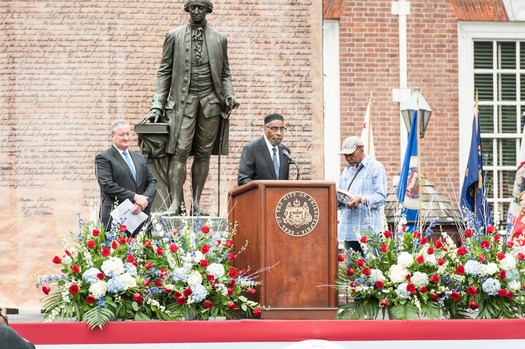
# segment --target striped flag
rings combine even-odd
[[[518,212],[519,204],[518,199],[521,192],[525,190],[525,133],[522,128],[522,137],[520,151],[517,158],[517,167],[513,189],[512,195],[513,199],[510,205],[508,215],[508,223],[512,223]]]

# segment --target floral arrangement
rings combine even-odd
[[[186,218],[181,228],[170,227],[161,216],[154,221],[155,239],[142,232],[135,238],[126,236],[126,226],[115,224],[107,233],[95,219],[85,225],[82,221],[73,247],[64,240],[64,252],[54,257],[53,262],[61,267],[61,275],[42,275],[38,277],[37,284],[45,294],[42,303],[45,320],[70,319],[86,322],[91,329],[97,327],[102,328],[107,321],[133,319],[139,321],[152,319],[169,320],[196,319],[204,320],[217,317],[236,318],[243,314],[248,317],[259,317],[263,308],[259,304],[248,299],[245,294],[254,294],[258,282],[244,270],[233,267],[232,263],[236,256],[233,251],[233,236],[236,229],[213,230],[207,225],[201,225],[199,218],[192,226]],[[246,249],[244,245],[239,253]]]
[[[404,226],[399,226],[395,233],[388,231],[364,234],[360,239],[363,255],[351,253],[347,266],[339,269],[337,286],[340,293],[346,294],[355,301],[340,305],[339,319],[374,319],[388,315],[388,319],[447,318],[453,319],[468,318],[511,318],[522,317],[525,304],[525,247],[520,243],[509,241],[492,226],[482,227],[476,229],[466,228],[463,233],[461,241],[457,244],[443,231],[437,239],[432,239],[430,229],[423,235],[417,231],[409,234]],[[343,262],[346,257],[339,254],[339,261]]]

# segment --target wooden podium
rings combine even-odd
[[[334,319],[336,314],[337,299],[335,287],[337,268],[337,206],[335,183],[323,181],[288,181],[262,180],[252,182],[232,190],[229,194],[229,220],[231,224],[237,224],[235,243],[237,252],[249,240],[246,250],[238,254],[235,264],[241,268],[249,267],[251,273],[268,267],[272,267],[258,275],[263,284],[258,289],[254,300],[271,309],[262,313],[262,319]]]

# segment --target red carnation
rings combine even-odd
[[[461,295],[457,291],[453,291],[452,293],[451,291],[450,298],[455,301],[459,301],[461,299]]]
[[[233,279],[229,281],[228,284],[229,287],[234,287],[236,285],[236,281]]]
[[[465,229],[465,236],[468,238],[472,236],[473,234],[472,230],[468,228],[469,229]]]
[[[80,271],[80,267],[77,265],[73,265],[71,268],[72,272],[75,273],[79,273]]]
[[[425,263],[424,262],[424,256],[420,255],[416,258],[416,262],[419,264]]]
[[[181,296],[177,298],[177,303],[181,305],[187,304],[186,303],[187,299],[183,296]]]
[[[143,301],[143,297],[140,293],[136,292],[138,293],[134,293],[133,298],[135,302],[140,303]]]
[[[479,261],[481,262],[485,262],[486,258],[484,255],[480,254],[478,257]]]
[[[467,293],[473,297],[477,294],[477,290],[475,286],[472,285],[467,288]]]
[[[143,285],[147,287],[150,287],[151,281],[148,279],[144,279],[142,282]]]
[[[368,239],[366,235],[364,236],[360,239],[361,244],[362,243],[367,243]]]
[[[209,309],[213,307],[213,303],[211,301],[207,300],[205,300],[203,304],[204,308]]]
[[[88,240],[87,243],[87,247],[91,249],[93,249],[95,246],[96,245],[94,240]]]
[[[67,256],[71,256],[71,254],[67,249],[64,251]]]
[[[230,297],[233,293],[233,288],[231,287],[227,287],[227,293]]]
[[[407,284],[406,289],[406,290],[412,294],[414,294],[418,291],[417,290],[414,284],[411,283]]]
[[[486,229],[487,233],[491,234],[495,232],[496,228],[492,225],[488,225]]]
[[[95,298],[92,294],[88,294],[90,295],[86,296],[86,302],[89,304],[93,304],[95,300]]]
[[[54,262],[52,263],[59,264],[60,264],[62,260],[61,259],[60,257],[56,256],[55,256],[52,261]]]
[[[147,269],[151,269],[153,267],[152,263],[148,261],[148,262],[145,263],[144,268]]]
[[[435,294],[431,294],[430,297],[432,301],[437,302],[439,299],[439,295],[434,293]]]
[[[362,274],[364,275],[368,275],[367,276],[371,274],[371,270],[369,268],[365,268],[362,270]]]
[[[494,241],[499,243],[501,238],[502,237],[498,234],[497,233],[494,237]]]
[[[120,228],[120,232],[126,232],[127,227],[125,226],[127,225],[120,225],[119,230]]]
[[[383,234],[384,234],[385,238],[391,238],[392,236],[392,232],[387,230],[385,230]]]
[[[133,255],[129,254],[128,253],[126,261],[129,263],[133,262],[135,259]]]
[[[503,298],[507,296],[507,291],[504,289],[499,289],[498,291],[498,295]]]
[[[514,245],[515,244],[511,241],[508,241],[506,244],[506,245],[508,248],[512,248]]]
[[[388,306],[388,299],[382,299],[380,302],[380,307],[382,307],[383,308]]]
[[[462,247],[457,250],[457,254],[460,256],[464,256],[467,252],[466,248]]]
[[[236,257],[236,255],[232,253],[228,255],[227,259],[231,261],[233,261]]]
[[[176,253],[178,249],[178,246],[177,245],[172,243],[172,244],[169,245],[170,251],[174,253]]]
[[[357,259],[356,265],[357,267],[361,267],[364,266],[365,263],[363,259],[359,259],[358,261]]]
[[[343,262],[345,259],[344,255],[340,254],[338,254],[338,262]]]
[[[261,316],[262,310],[262,309],[258,307],[253,309],[253,314],[255,318],[259,318]]]
[[[145,240],[144,242],[144,246],[150,248],[148,247],[152,247],[152,244],[150,240]]]
[[[217,244],[216,242],[217,246],[220,246],[222,241],[220,240],[221,239],[217,240]]]
[[[162,285],[163,284],[161,279],[157,279],[156,281],[155,279],[154,285],[157,287],[161,287]]]
[[[79,286],[76,284],[72,284],[69,288],[69,290],[72,295],[76,295],[79,291]]]
[[[405,279],[408,280],[412,279],[411,278],[411,274],[409,273],[405,275]]]
[[[228,309],[233,311],[234,310],[236,306],[235,303],[234,303],[230,301],[227,305]]]
[[[464,266],[460,265],[456,268],[456,274],[460,275],[464,274],[465,271]]]
[[[437,284],[439,281],[439,276],[438,278],[437,274],[434,274],[429,278],[430,282]]]
[[[205,225],[201,227],[201,231],[206,234],[209,233],[210,229],[210,227],[206,225]]]
[[[510,300],[512,299],[514,294],[512,293],[514,292],[508,291],[507,290],[506,298]]]
[[[422,245],[424,245],[428,243],[428,239],[424,238],[421,238],[420,243]]]
[[[254,295],[256,293],[256,289],[254,288],[252,288],[248,291],[250,295]]]
[[[166,269],[164,268],[160,270],[159,273],[159,277],[164,278],[168,276],[168,273]]]
[[[209,246],[206,244],[205,244],[201,247],[201,251],[204,255],[205,254],[210,250],[210,246]]]
[[[118,237],[118,242],[120,245],[124,245],[126,242],[126,238],[122,236]]]
[[[200,266],[204,268],[208,266],[208,261],[206,260],[200,260]]]
[[[447,262],[442,258],[438,258],[438,261],[437,262],[439,266],[441,266],[445,264]]]
[[[188,288],[185,289],[183,293],[184,295],[184,296],[188,297],[193,294],[193,293],[192,289],[188,287]]]
[[[48,295],[50,291],[51,290],[49,286],[44,285],[43,287],[42,285],[42,290],[44,294]]]
[[[235,279],[238,278],[239,275],[237,270],[233,268],[231,268],[230,270],[229,268],[228,275],[231,277]]]
[[[93,229],[92,231],[92,235],[96,237],[97,236],[100,234],[100,230],[96,229]]]
[[[419,238],[421,237],[421,233],[419,231],[415,231],[413,234],[414,239],[415,238]]]
[[[478,305],[476,301],[471,301],[469,304],[469,308],[472,310],[474,310],[478,309]]]
[[[347,272],[347,276],[351,276],[354,275],[355,272],[353,268],[349,267],[348,266]]]
[[[111,245],[111,246],[114,250],[118,248],[118,243],[115,241],[113,241]]]
[[[506,277],[506,272],[507,271],[504,270],[500,271],[498,275],[500,279],[505,279]]]
[[[439,249],[441,249],[443,247],[443,243],[439,240],[437,240],[434,244],[435,247]]]
[[[500,260],[504,259],[506,257],[504,253],[500,252],[498,252],[497,255],[497,259]]]
[[[434,248],[430,247],[427,249],[427,254],[429,255],[433,255],[435,251]]]
[[[428,292],[428,289],[426,287],[422,286],[422,288],[421,286],[419,290],[420,292],[420,293],[424,294]]]
[[[103,280],[105,277],[106,276],[102,273],[97,273],[97,275],[96,275],[99,280]]]
[[[215,278],[213,275],[206,275],[206,278],[209,283],[213,283]]]
[[[380,248],[383,253],[387,253],[388,251],[389,250],[387,245],[386,244],[382,244]]]
[[[163,248],[159,247],[157,249],[157,253],[160,257],[161,254],[162,256],[164,252]]]
[[[106,257],[110,255],[111,253],[111,252],[108,248],[104,247],[103,247],[101,251],[101,255],[104,257]]]
[[[523,260],[525,257],[525,255],[522,253],[518,253],[516,256],[517,259],[519,260]]]
[[[384,282],[380,280],[378,280],[375,284],[376,288],[380,289],[384,287]]]

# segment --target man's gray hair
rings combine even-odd
[[[130,126],[129,122],[123,119],[118,119],[114,121],[113,121],[110,127],[110,131],[111,133],[115,133],[116,128],[120,127],[121,126]]]
[[[204,4],[207,8],[207,13],[212,13],[213,11],[213,5],[211,0],[184,0],[184,10],[187,12],[189,12],[189,8],[190,4],[191,3],[196,1],[204,3]]]

